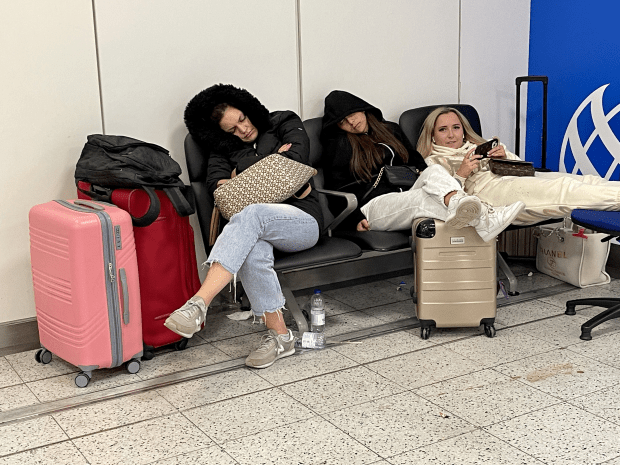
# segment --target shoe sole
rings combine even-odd
[[[178,329],[174,323],[169,323],[168,321],[164,321],[164,326],[171,330],[173,332],[177,334],[186,338],[191,338],[196,331],[192,333],[186,333]]]
[[[461,200],[456,210],[454,217],[446,221],[445,225],[456,229],[460,229],[469,226],[469,223],[480,217],[481,209],[481,204],[472,197]]]
[[[509,226],[516,217],[520,213],[524,210],[525,204],[521,201],[521,206],[513,212],[504,224],[500,225],[496,228],[487,234],[488,239],[483,238],[483,242],[488,242],[496,237]]]
[[[246,366],[253,368],[259,369],[266,368],[274,364],[278,359],[286,357],[291,355],[295,353],[295,347],[292,347],[289,351],[283,352],[277,355],[275,359],[272,361],[265,364],[259,366],[251,365],[247,363],[246,362]]]

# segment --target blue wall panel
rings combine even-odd
[[[620,3],[616,0],[564,0],[560,2],[549,0],[531,0],[529,75],[545,75],[549,77],[547,166],[553,170],[571,172],[579,174],[598,174],[609,179],[620,180],[620,114],[620,70]],[[541,149],[542,86],[538,83],[531,83],[528,90],[526,158],[539,166]]]

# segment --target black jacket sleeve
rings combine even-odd
[[[213,152],[210,155],[208,162],[207,187],[212,196],[217,186],[217,182],[222,179],[231,179],[231,174],[234,168],[229,157],[221,153]]]
[[[419,171],[423,171],[427,166],[426,162],[420,153],[414,148],[409,140],[403,132],[399,125],[394,123],[390,125],[394,135],[405,147],[409,155],[409,159],[407,165],[416,167]]]

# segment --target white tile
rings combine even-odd
[[[44,446],[69,439],[56,422],[51,417],[48,416],[16,423],[0,426],[0,457],[10,454]]]
[[[416,317],[415,306],[411,299],[378,306],[368,309],[363,310],[364,313],[385,323],[388,323],[405,319]]]
[[[119,428],[72,440],[76,446],[91,464],[103,465],[122,464],[147,464],[157,460],[176,456],[182,453],[200,449],[212,444],[212,441],[182,415],[176,414]]]
[[[176,408],[183,410],[196,407],[273,387],[272,385],[248,369],[243,368],[204,377],[163,388],[156,390]]]
[[[326,317],[325,326],[325,334],[328,341],[330,337],[354,331],[375,327],[385,323],[385,322],[368,314],[361,311],[353,311],[355,312],[343,313],[328,317]]]
[[[176,413],[176,409],[162,397],[154,391],[144,392],[65,411],[51,415],[71,438],[82,436],[125,425]]]
[[[153,463],[152,465],[234,465],[238,465],[238,463],[218,446],[212,446],[195,451],[179,455],[175,457],[161,460]]]
[[[569,403],[589,412],[619,425],[620,425],[620,385],[616,385],[609,388],[604,389],[570,400]]]
[[[620,369],[620,333],[607,334],[609,335],[595,335],[591,341],[583,341],[583,344],[570,345],[569,350],[580,354],[587,357],[592,358],[598,361],[615,367]]]
[[[335,299],[357,309],[363,309],[400,301],[407,300],[412,301],[408,292],[398,291],[395,285],[386,281],[379,281],[370,283],[351,286],[346,288],[327,291],[324,293],[329,297]]]
[[[302,351],[294,356],[290,356],[279,360],[271,366],[267,368],[254,371],[256,374],[274,385],[280,385],[324,374],[330,372],[341,370],[356,365],[355,362],[330,349],[324,349],[320,350],[308,350]]]
[[[563,314],[564,310],[554,305],[538,300],[534,300],[516,304],[497,308],[496,323],[505,326],[510,326],[529,322],[545,318]]]
[[[0,413],[19,408],[38,404],[39,402],[35,395],[30,390],[25,384],[18,385],[0,388]]]
[[[439,438],[447,439],[474,430],[474,426],[447,412],[442,412],[441,408],[410,392],[400,394],[380,399],[324,415],[325,418],[347,434],[383,457],[388,457],[434,443]]]
[[[541,462],[483,431],[478,430],[445,440],[408,452],[389,458],[390,464],[395,465],[425,464],[442,465],[476,465],[480,464],[499,465],[540,465]]]
[[[4,357],[0,357],[0,388],[20,384],[23,382],[17,372],[13,369],[8,360]],[[36,363],[33,358],[32,362]]]
[[[480,367],[489,367],[537,354],[546,351],[554,349],[555,345],[533,337],[520,328],[509,328],[497,331],[495,337],[489,338],[484,335],[454,342],[449,345],[450,349],[460,354],[478,362]]]
[[[280,388],[289,395],[318,413],[326,413],[370,401],[379,398],[401,393],[405,389],[364,367],[355,367],[349,369],[316,377],[283,386]]]
[[[41,402],[47,402],[60,399],[88,394],[94,392],[100,391],[115,387],[136,383],[141,381],[137,374],[129,374],[123,366],[110,369],[101,369],[93,371],[91,380],[86,388],[78,388],[75,383],[76,373],[67,374],[46,379],[27,383],[28,386]]]
[[[233,320],[228,318],[225,313],[218,313],[214,315],[207,315],[205,326],[200,332],[195,335],[203,339],[208,342],[216,341],[238,336],[266,331],[264,324],[253,324],[253,318],[246,320]],[[235,312],[226,312],[230,314]]]
[[[399,331],[361,340],[356,343],[336,345],[331,349],[359,363],[365,363],[382,359],[434,346],[431,339],[423,340],[419,335],[415,335],[408,331]]]
[[[565,347],[585,343],[579,337],[581,333],[581,325],[587,321],[587,317],[579,314],[572,316],[562,314],[562,315],[552,318],[527,324],[520,328],[521,331],[532,337],[545,341],[556,346]]]
[[[6,358],[14,369],[19,375],[23,382],[30,382],[42,379],[50,378],[69,373],[79,372],[80,370],[76,367],[61,359],[60,357],[53,355],[52,360],[49,364],[36,363],[35,354],[40,349],[29,351],[8,355],[7,354]]]
[[[75,465],[88,464],[85,458],[70,441],[60,443],[23,452],[2,458],[0,458],[0,465]]]
[[[543,289],[560,284],[563,284],[563,282],[557,279],[542,273],[535,273],[531,276],[520,276],[518,279],[518,291],[521,293],[525,293],[530,291],[539,289]]]
[[[156,356],[151,360],[143,362],[138,375],[143,380],[154,378],[172,373],[210,365],[228,360],[230,357],[210,344],[205,343],[184,350],[165,353]]]
[[[277,388],[241,396],[189,410],[182,412],[186,417],[218,444],[222,444],[228,441],[259,433],[263,431],[276,428],[315,416],[313,412]]]
[[[576,407],[565,404],[559,404],[544,409],[484,428],[488,432],[526,453],[531,455],[548,464],[571,464],[600,463],[620,455],[620,426],[611,423]]]
[[[318,418],[308,420],[280,427],[238,440],[227,442],[222,448],[242,465],[275,465],[306,464],[351,465],[371,464],[376,462],[381,458],[372,452],[328,422]]]
[[[507,376],[490,369],[477,372],[417,389],[415,393],[479,427],[502,421],[560,402],[559,400]]]
[[[435,346],[427,349],[367,364],[368,368],[408,389],[411,389],[480,370],[480,364],[442,346]]]
[[[557,349],[552,351],[498,366],[494,369],[508,376],[518,378],[522,382],[542,391],[565,400],[571,399],[620,383],[620,370],[597,362],[589,358],[580,355],[568,349]]]
[[[254,333],[221,340],[212,342],[212,345],[222,352],[228,355],[231,359],[244,358],[248,356],[250,352],[251,352],[259,346],[259,342],[263,334],[266,334],[262,332],[260,333]]]

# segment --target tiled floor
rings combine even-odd
[[[580,341],[580,325],[600,310],[591,308],[579,309],[577,316],[564,316],[564,301],[576,297],[618,295],[620,282],[583,290],[578,289],[522,302],[500,300],[496,322],[497,337],[489,339],[480,328],[434,330],[427,341],[420,338],[419,329],[397,329],[413,316],[413,307],[407,291],[413,277],[407,276],[325,292],[327,313],[327,335],[334,341],[338,335],[380,327],[391,328],[380,335],[360,339],[361,343],[342,343],[321,351],[304,351],[263,370],[246,369],[241,362],[263,333],[265,327],[228,319],[224,306],[211,310],[205,328],[182,352],[162,351],[133,375],[120,369],[96,371],[88,388],[74,387],[75,368],[55,357],[49,365],[36,364],[33,350],[0,357],[0,464],[288,464],[543,464],[620,464],[620,319],[596,328],[593,341]],[[555,280],[535,272],[530,261],[518,264],[521,296],[536,296],[535,290],[559,284]]]

